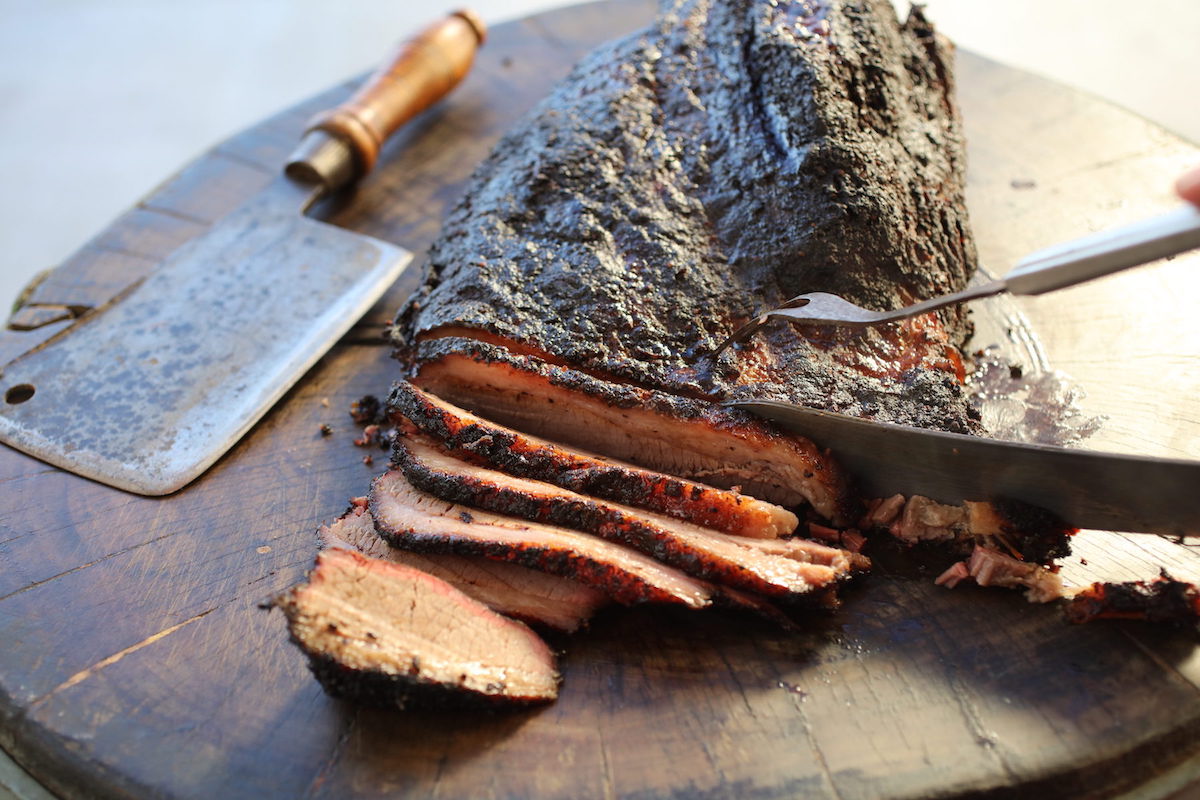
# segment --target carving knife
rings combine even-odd
[[[405,44],[346,103],[314,119],[285,168],[264,190],[174,252],[130,290],[0,370],[0,440],[54,465],[131,492],[157,496],[178,490],[202,473],[228,449],[375,303],[413,258],[400,247],[319,222],[304,215],[318,199],[351,184],[370,171],[387,136],[449,92],[466,74],[485,35],[485,25],[470,11],[459,11],[432,25]]]
[[[1200,535],[1200,461],[1144,457],[996,440],[870,421],[780,401],[762,400],[726,404],[774,421],[824,447],[831,448],[838,461],[859,480],[859,488],[866,497],[919,494],[947,504],[1003,498],[1019,500],[1052,511],[1069,524],[1084,529],[1176,535]]]

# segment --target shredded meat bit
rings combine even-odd
[[[960,505],[945,505],[923,496],[915,495],[906,499],[899,494],[884,500],[875,500],[859,524],[867,530],[885,530],[892,536],[910,546],[925,542],[939,543],[966,556],[972,548],[978,545],[1004,552],[1020,561],[1049,566],[1056,559],[1070,554],[1069,538],[1075,531],[1049,512],[1020,502],[1001,498],[986,502],[965,501]]]
[[[943,585],[953,589],[964,579],[968,579],[972,577],[967,567],[966,562],[960,561],[954,563],[935,579],[935,585]]]
[[[870,502],[868,512],[860,522],[860,527],[864,529],[887,528],[899,516],[905,505],[906,499],[902,494],[897,494],[885,499],[875,499]]]
[[[907,502],[898,516],[894,519],[889,528],[889,532],[897,538],[909,544],[914,544],[919,541],[942,541],[953,540],[967,522],[967,511],[963,508],[939,504],[926,497],[914,495]]]
[[[979,586],[995,586],[1012,588],[1026,587],[1025,597],[1031,602],[1043,603],[1064,597],[1064,592],[1060,577],[1055,573],[1037,564],[1022,561],[989,548],[977,545],[968,560],[957,562],[945,571],[935,580],[936,584],[953,588],[964,579],[973,578]]]

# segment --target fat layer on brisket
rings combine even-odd
[[[517,565],[478,557],[443,554],[420,554],[398,549],[387,543],[376,531],[374,522],[363,497],[361,505],[356,504],[347,514],[318,531],[321,548],[342,548],[356,550],[368,556],[405,565],[423,571],[441,579],[501,614],[568,632],[575,631],[610,600],[602,592],[574,581]]]
[[[556,698],[558,679],[551,651],[527,626],[499,615],[438,578],[411,567],[370,558],[350,550],[334,549],[321,552],[307,580],[275,599],[274,605],[284,611],[292,638],[309,657],[311,669],[329,693],[375,705],[401,707],[427,701],[439,704],[472,700],[517,703],[544,702]]]
[[[479,415],[529,433],[664,472],[726,488],[737,486],[748,494],[784,505],[810,504],[822,516],[840,523],[849,518],[850,503],[845,476],[830,456],[806,440],[780,432],[772,426],[745,413],[704,402],[610,382],[529,356],[514,354],[498,346],[469,339],[453,337],[422,343],[415,349],[416,384]]]
[[[400,549],[482,556],[514,563],[576,580],[601,590],[623,605],[647,602],[680,604],[697,609],[711,605],[717,592],[712,587],[637,551],[579,532],[502,515],[445,501],[412,487],[401,471],[392,470],[377,478],[372,485],[369,506],[379,533]]]
[[[794,532],[798,524],[797,516],[783,507],[741,494],[577,450],[508,428],[480,417],[420,389],[404,380],[394,386],[389,399],[390,414],[437,440],[439,444],[460,458],[514,475],[551,483],[583,494],[642,508],[740,536],[773,538]]]
[[[978,428],[962,396],[959,345],[968,331],[960,308],[893,326],[856,331],[775,325],[714,365],[706,356],[740,323],[798,293],[827,290],[872,308],[890,308],[963,287],[976,264],[963,195],[964,149],[953,93],[952,51],[916,9],[902,25],[888,0],[809,4],[751,0],[665,0],[652,26],[596,50],[500,142],[474,175],[431,251],[425,283],[396,322],[394,338],[401,346],[444,336],[474,337],[604,378],[682,396],[713,399],[776,398],[883,420],[968,432]]]
[[[791,548],[790,554],[769,551],[754,545],[775,543],[736,537],[672,518],[607,501],[599,500],[547,483],[512,476],[463,462],[441,451],[428,438],[417,435],[396,441],[396,462],[413,486],[446,500],[527,519],[585,531],[639,550],[663,563],[700,578],[773,597],[789,597],[827,586],[849,573],[850,561],[845,552],[799,540],[780,544],[778,549]]]

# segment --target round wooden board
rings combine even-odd
[[[1028,606],[1016,593],[965,588],[950,592],[884,567],[847,593],[844,609],[791,634],[737,615],[645,609],[609,611],[583,633],[558,640],[564,681],[559,702],[541,709],[497,714],[369,711],[326,698],[287,639],[282,617],[258,604],[301,577],[315,553],[314,528],[333,517],[380,471],[387,456],[353,447],[349,403],[365,393],[383,394],[398,373],[377,333],[419,278],[416,268],[236,448],[196,484],[167,499],[134,497],[64,473],[4,447],[0,455],[0,744],[45,785],[67,797],[255,798],[416,796],[475,797],[938,797],[955,795],[1097,797],[1137,788],[1144,797],[1172,792],[1200,768],[1200,655],[1195,634],[1113,622],[1069,627],[1057,608]],[[958,82],[971,147],[970,204],[985,263],[999,266],[1035,247],[1169,205],[1169,179],[1198,156],[1194,147],[1099,101],[963,53]],[[498,25],[466,85],[391,143],[382,169],[348,201],[330,211],[333,222],[424,251],[467,175],[503,130],[594,44],[638,27],[652,12],[642,0],[611,0]],[[1200,424],[1193,412],[1200,330],[1181,289],[1200,265],[1192,256],[1025,305],[1052,363],[1090,390],[1084,409],[1110,418],[1093,444],[1164,455],[1197,454]],[[99,305],[270,178],[310,114],[345,95],[347,84],[227,141],[173,178],[39,285],[16,319],[49,318],[56,307]],[[1200,554],[1154,537],[1095,534],[1082,536],[1071,579],[1153,577],[1159,566],[1200,577]],[[70,322],[0,334],[2,364]]]

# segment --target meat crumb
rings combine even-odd
[[[364,426],[374,424],[378,425],[386,421],[386,410],[379,398],[373,395],[366,395],[352,402],[349,413],[356,424]]]

